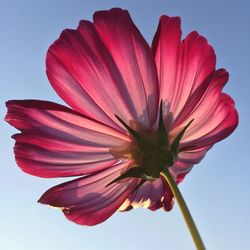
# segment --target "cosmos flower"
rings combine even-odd
[[[46,178],[69,177],[77,176],[73,180],[57,185],[43,194],[38,202],[60,208],[68,219],[82,225],[93,225],[103,222],[116,211],[127,211],[133,208],[141,207],[148,208],[153,211],[162,208],[169,212],[173,205],[173,195],[166,181],[158,174],[162,168],[168,168],[176,183],[180,183],[193,166],[199,162],[214,144],[231,134],[238,124],[238,117],[233,100],[221,90],[229,78],[225,69],[215,69],[216,58],[212,47],[208,44],[207,40],[196,32],[192,32],[181,41],[180,17],[162,16],[151,47],[147,43],[132,21],[127,11],[115,8],[108,11],[99,11],[94,14],[93,22],[82,20],[76,30],[65,30],[49,49],[46,58],[47,75],[51,84],[60,97],[68,104],[70,108],[52,102],[36,100],[13,100],[7,102],[8,113],[5,120],[22,132],[13,136],[16,141],[14,149],[17,164],[25,173]]]

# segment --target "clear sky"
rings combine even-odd
[[[78,0],[45,0],[41,1],[27,0],[0,0],[0,101],[1,127],[0,134],[1,154],[0,195],[1,199],[0,228],[0,250],[114,250],[144,250],[148,249],[167,250],[184,250],[194,249],[192,242],[178,208],[177,203],[171,212],[167,213],[160,210],[155,212],[139,209],[126,213],[117,213],[104,223],[94,227],[82,227],[67,221],[61,213],[36,202],[43,192],[52,186],[63,181],[59,179],[43,179],[23,174],[15,164],[13,152],[14,141],[9,137],[17,131],[2,120],[6,112],[5,101],[11,99],[43,99],[63,103],[51,88],[45,73],[45,55],[49,46],[65,28],[76,28],[80,19],[91,19],[93,13],[98,10],[120,7],[128,9],[134,21],[148,42],[151,41],[157,26],[159,16],[163,14],[181,16],[183,35],[196,30],[206,37],[213,46],[217,56],[217,67],[225,67],[230,72],[230,81],[224,90],[234,98],[240,117],[239,127],[230,137],[216,145],[199,165],[195,166],[180,187],[196,222],[207,248],[215,250],[250,250],[250,167],[248,161],[250,150],[249,143],[250,105],[250,48],[250,2],[246,0],[231,1],[165,0],[144,1]]]

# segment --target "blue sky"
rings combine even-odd
[[[250,119],[249,102],[250,85],[249,81],[250,65],[249,61],[250,55],[250,3],[246,1],[210,1],[186,0],[122,1],[107,1],[87,0],[83,1],[49,0],[40,1],[24,0],[0,0],[0,70],[1,74],[0,81],[1,149],[0,160],[1,164],[0,185],[1,207],[0,222],[1,250],[58,250],[78,249],[95,250],[139,250],[143,249],[172,250],[195,249],[177,206],[169,213],[161,211],[153,212],[143,209],[138,209],[128,213],[117,213],[106,222],[95,227],[82,227],[69,222],[56,210],[40,205],[36,201],[46,189],[63,181],[58,179],[42,179],[23,174],[15,163],[13,153],[13,141],[10,137],[16,131],[2,120],[6,112],[5,101],[11,99],[43,99],[63,103],[51,88],[45,73],[45,55],[49,46],[65,28],[75,28],[81,19],[91,20],[93,13],[98,10],[120,7],[128,9],[134,21],[149,43],[152,39],[158,23],[159,16],[163,14],[181,16],[184,36],[195,29],[206,37],[213,46],[217,56],[217,67],[225,67],[230,72],[230,81],[224,90],[234,98],[240,117],[239,127],[230,137],[216,145],[199,165],[195,166],[180,187],[208,249],[223,250],[237,249],[241,250],[250,249],[250,189],[249,185],[250,169],[248,161],[249,151],[249,129]]]

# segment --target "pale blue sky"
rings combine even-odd
[[[224,67],[230,72],[230,81],[224,90],[234,98],[240,117],[240,125],[233,135],[218,144],[209,152],[204,160],[192,170],[180,187],[208,249],[217,250],[250,250],[250,187],[249,183],[250,169],[248,161],[249,152],[250,96],[250,85],[249,81],[250,65],[249,61],[250,55],[250,2],[246,0],[230,1],[167,0],[141,1],[107,1],[87,0],[83,1],[49,0],[38,1],[30,0],[0,0],[0,74],[1,153],[0,195],[1,199],[0,230],[0,250],[113,250],[145,250],[149,249],[164,250],[184,250],[195,249],[177,206],[168,214],[160,210],[156,212],[140,209],[127,213],[117,213],[103,224],[93,227],[84,227],[76,225],[66,220],[60,212],[41,205],[36,202],[44,190],[64,180],[43,179],[30,176],[21,172],[15,163],[12,150],[14,142],[10,137],[16,131],[2,120],[6,111],[4,103],[10,99],[42,99],[62,103],[49,84],[45,72],[45,55],[49,46],[59,35],[63,29],[76,27],[80,19],[91,19],[94,11],[114,7],[120,7],[128,9],[134,21],[150,43],[156,29],[159,16],[163,14],[181,16],[184,36],[195,29],[206,37],[215,49],[218,67]]]

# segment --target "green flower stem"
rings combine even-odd
[[[194,222],[187,206],[184,200],[180,191],[172,177],[168,169],[166,167],[161,173],[161,175],[165,178],[169,185],[179,206],[186,223],[193,240],[197,250],[205,250],[205,247],[200,236],[200,235]]]

